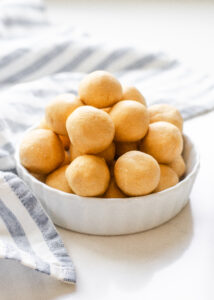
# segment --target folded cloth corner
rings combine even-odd
[[[0,257],[3,258],[14,259],[27,266],[67,283],[76,283],[76,277],[73,262],[66,251],[63,243],[52,222],[38,201],[23,181],[16,175],[11,172],[0,172]]]

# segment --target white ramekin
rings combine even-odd
[[[190,193],[197,175],[199,168],[199,156],[194,145],[188,136],[184,135],[184,157],[187,167],[185,178],[176,185],[168,189],[161,192],[155,193],[145,196],[125,198],[95,198],[83,197],[72,194],[65,193],[52,188],[35,179],[20,163],[19,158],[19,152],[18,147],[16,154],[17,170],[18,174],[26,183],[40,201],[54,223],[64,228],[83,233],[98,235],[117,235],[134,233],[150,229],[160,225],[166,222],[178,214],[187,203],[189,199]]]

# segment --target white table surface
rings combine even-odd
[[[80,234],[64,230],[58,229],[73,260],[77,271],[77,285],[73,286],[61,283],[43,274],[36,272],[13,261],[0,260],[0,300],[17,299],[23,300],[58,299],[94,299],[132,299],[197,300],[214,300],[214,294],[214,148],[214,112],[186,122],[184,131],[191,136],[197,145],[201,155],[201,169],[191,195],[190,204],[177,216],[172,220],[159,228],[138,234],[116,237],[99,237]],[[214,61],[213,57],[214,49],[214,40],[212,35],[214,28],[214,3],[206,2],[182,1],[178,4],[173,1],[107,1],[90,0],[86,1],[46,0],[48,5],[50,18],[60,23],[64,21],[69,24],[81,24],[86,27],[86,17],[89,21],[88,30],[101,37],[103,30],[106,39],[120,39],[129,43],[136,44],[145,42],[147,48],[162,48],[181,58],[189,64],[213,74]],[[125,28],[123,33],[119,27]],[[136,27],[139,32],[134,34]],[[99,24],[94,21],[96,17]]]

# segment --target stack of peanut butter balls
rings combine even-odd
[[[155,192],[159,192],[177,184],[184,175],[186,167],[182,156],[183,144],[182,130],[183,126],[183,120],[178,110],[167,104],[158,104],[148,107],[144,98],[138,89],[132,86],[122,87],[119,81],[110,73],[103,71],[96,71],[86,76],[80,83],[77,96],[70,94],[61,94],[48,103],[45,112],[45,117],[36,128],[27,132],[20,145],[20,160],[22,165],[36,178],[51,187],[65,192],[87,197],[121,198],[146,195]]]

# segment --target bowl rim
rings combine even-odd
[[[29,180],[34,181],[32,182],[38,185],[39,185],[48,191],[52,193],[56,193],[57,194],[61,197],[65,197],[67,201],[76,199],[77,200],[89,200],[107,202],[116,202],[138,200],[142,201],[143,200],[147,200],[150,198],[154,197],[156,195],[163,195],[173,190],[179,189],[179,187],[189,180],[198,170],[200,166],[200,157],[195,145],[192,140],[188,135],[183,133],[183,135],[184,139],[188,141],[193,147],[195,151],[196,156],[195,163],[191,171],[191,172],[175,185],[162,191],[146,195],[129,197],[123,198],[115,198],[93,197],[89,197],[81,196],[71,193],[67,193],[53,188],[40,181],[32,175],[30,173],[20,162],[19,153],[20,143],[22,139],[22,138],[27,132],[32,130],[36,128],[36,126],[32,126],[26,130],[20,138],[16,146],[15,156],[16,168],[17,168],[21,169],[25,176],[27,176]]]

